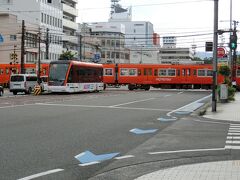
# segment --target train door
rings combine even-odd
[[[143,73],[144,77],[144,82],[145,80],[147,84],[148,81],[151,81],[152,75],[153,72],[151,71],[153,71],[152,68],[144,68],[144,75]]]
[[[181,71],[182,80],[183,88],[193,88],[189,86],[193,85],[192,84],[191,79],[192,81],[191,74],[192,73],[190,68],[182,68]]]

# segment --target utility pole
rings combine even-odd
[[[230,33],[229,42],[232,34],[232,0],[230,0]],[[232,50],[230,47],[229,54],[229,66],[232,67],[233,66],[232,62],[233,64],[232,55]],[[231,74],[231,81],[233,81],[232,76]]]
[[[46,33],[46,39],[45,43],[46,47],[46,57],[44,58],[49,59],[49,28],[47,28]]]
[[[41,51],[41,46],[40,48],[41,42],[41,34],[40,30],[41,30],[39,27],[38,40],[38,66],[37,81],[40,86],[41,81],[40,83],[40,65]]]
[[[213,74],[212,91],[212,112],[216,112],[217,102],[217,98],[216,100],[217,94],[216,96],[217,82],[217,54],[218,38],[218,0],[214,0],[214,29],[213,46]]]
[[[78,53],[79,61],[82,61],[82,37],[81,32],[79,32],[78,39],[78,45],[79,43],[78,49]]]
[[[25,30],[26,32],[25,27],[25,22],[26,21],[22,20],[22,30],[21,45],[21,73],[24,74],[25,72],[24,64],[25,62],[24,63],[25,48]]]
[[[236,83],[236,66],[237,56],[236,52],[237,46],[237,31],[236,26],[237,28],[238,21],[232,21],[234,22],[234,26],[233,33],[234,34],[230,35],[230,42],[229,47],[230,45],[230,50],[233,51],[232,62],[232,82]]]

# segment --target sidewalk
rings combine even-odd
[[[240,180],[240,160],[234,160],[232,161],[222,161],[202,163],[196,164],[184,165],[171,168],[164,169],[148,174],[141,176],[135,180],[180,180],[178,179],[185,180],[224,180]],[[235,101],[228,103],[217,103],[217,112],[212,112],[211,106],[207,109],[206,113],[203,117],[210,119],[214,119],[235,122],[236,124],[240,122],[240,92],[235,93]],[[240,125],[236,127],[240,127]],[[239,132],[240,134],[240,129]]]

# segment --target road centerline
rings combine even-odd
[[[134,101],[123,103],[110,106],[108,107],[116,107],[129,104],[133,104],[134,103],[147,101],[155,99],[156,98],[147,98],[149,99],[145,99]]]

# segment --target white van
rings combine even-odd
[[[11,75],[10,80],[10,92],[13,92],[14,96],[15,95],[19,92],[24,92],[26,94],[30,94],[34,88],[34,87],[37,83],[37,75],[35,74],[13,74],[15,75]]]

